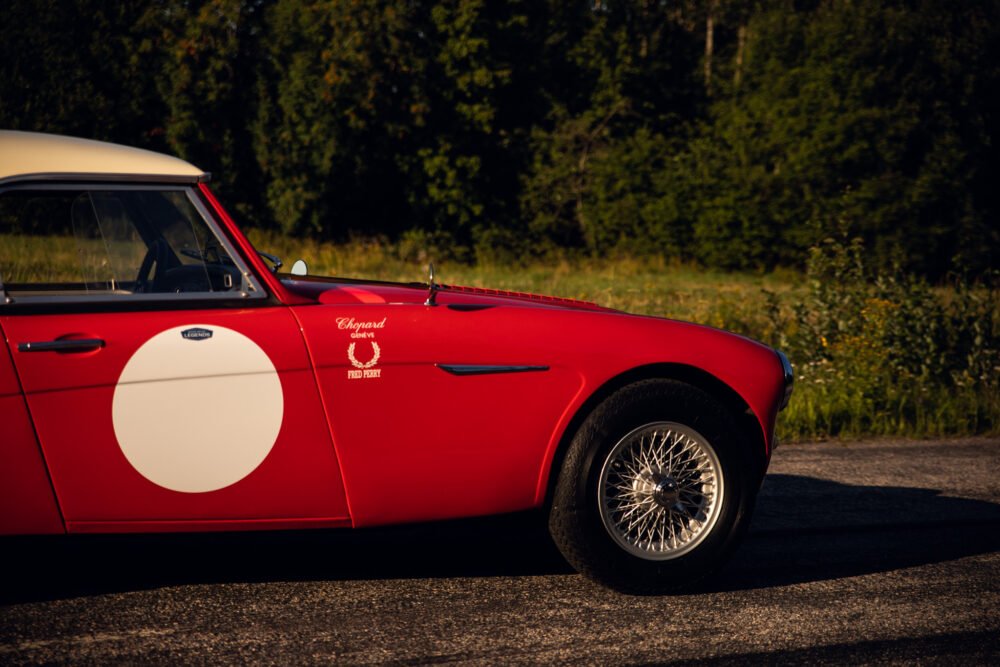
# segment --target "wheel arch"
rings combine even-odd
[[[747,435],[757,469],[756,474],[762,478],[768,463],[768,452],[761,424],[745,400],[731,387],[713,375],[697,367],[678,363],[659,363],[634,368],[613,377],[596,389],[578,408],[564,430],[546,471],[545,495],[542,501],[543,506],[548,506],[551,502],[560,471],[571,442],[584,421],[601,402],[623,387],[644,380],[659,379],[680,381],[700,389],[716,400],[733,415],[738,424]]]

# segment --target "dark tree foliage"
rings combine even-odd
[[[232,208],[249,223],[334,240],[355,234],[414,240],[452,249],[454,256],[504,259],[556,250],[598,255],[620,252],[660,255],[722,268],[753,269],[804,265],[807,248],[837,229],[863,236],[874,260],[935,277],[951,272],[977,275],[1000,266],[998,123],[1000,80],[1000,0],[162,0],[139,2],[9,0],[0,23],[0,126],[105,139],[176,153],[217,174],[219,187]]]
[[[159,28],[164,65],[156,81],[157,90],[167,107],[166,136],[172,150],[195,163],[220,174],[216,187],[238,215],[255,222],[270,218],[258,185],[265,179],[255,159],[253,129],[256,118],[257,102],[256,90],[261,48],[261,18],[266,6],[265,0],[202,0],[183,3],[168,3],[152,14]]]
[[[134,0],[109,3],[98,0],[65,0],[58,2],[40,2],[36,0],[7,0],[0,15],[0,127],[7,129],[47,131],[123,142],[142,147],[166,149],[165,126],[168,121],[167,106],[157,87],[165,66],[161,35],[163,29],[157,20],[158,4]]]
[[[253,130],[255,152],[264,177],[263,190],[274,221],[288,233],[309,233],[337,238],[351,232],[395,234],[427,223],[410,215],[420,198],[411,196],[423,132],[430,110],[428,64],[434,54],[428,39],[431,18],[425,8],[404,1],[292,0],[271,5],[263,18],[264,44],[257,89],[258,111]]]
[[[801,262],[802,249],[828,235],[842,221],[863,237],[881,262],[896,262],[932,275],[949,270],[979,272],[998,265],[998,226],[995,187],[986,185],[1000,175],[996,148],[997,94],[1000,74],[998,4],[926,0],[922,2],[823,2],[809,12],[797,12],[781,3],[751,16],[742,80],[714,103],[696,139],[687,146],[687,164],[694,178],[690,214],[696,256],[706,263],[737,268]]]

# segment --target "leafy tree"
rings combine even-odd
[[[369,234],[397,232],[414,224],[408,215],[407,186],[420,145],[420,136],[430,110],[425,75],[430,52],[425,37],[431,28],[421,7],[405,1],[292,0],[276,4],[266,12],[265,53],[258,93],[258,113],[254,128],[254,145],[260,166],[267,180],[265,196],[272,215],[285,232],[308,232],[342,236],[349,229]]]
[[[558,70],[574,74],[572,84],[562,88],[563,98],[552,96],[546,124],[533,133],[534,157],[523,186],[522,205],[535,233],[555,240],[559,245],[582,246],[593,252],[604,252],[615,246],[671,251],[662,241],[672,236],[664,230],[672,224],[662,217],[666,206],[655,186],[665,180],[658,172],[671,167],[667,152],[686,131],[688,119],[704,104],[704,89],[698,77],[695,29],[696,4],[601,2],[583,15],[553,14],[568,22],[564,33],[576,36],[576,43],[566,48],[566,61]]]
[[[162,60],[157,47],[159,32],[155,18],[157,6],[135,0],[107,3],[94,0],[67,0],[59,3],[34,0],[11,0],[4,4],[0,35],[0,128],[54,132],[90,138],[110,140],[162,150],[165,146],[162,121],[164,105],[156,90],[156,75],[162,68]]]
[[[447,247],[455,257],[487,259],[567,247],[593,254],[623,251],[666,255],[736,270],[805,265],[808,248],[845,220],[875,261],[937,277],[951,271],[981,275],[1000,264],[998,113],[1000,106],[1000,0],[701,0],[508,0],[126,0],[112,4],[87,0],[9,0],[0,29],[0,125],[111,140],[180,154],[214,173],[227,202],[252,223],[321,237],[382,236]]]
[[[909,266],[930,275],[963,266],[981,271],[995,261],[998,234],[986,230],[997,211],[989,195],[973,184],[985,173],[996,174],[996,154],[990,148],[995,130],[986,100],[996,93],[997,61],[988,58],[995,49],[997,3],[973,6],[931,1],[912,9],[908,3],[823,3],[812,12],[764,11],[751,20],[743,85],[715,104],[699,138],[691,143],[689,155],[698,185],[692,221],[698,257],[709,264],[740,268],[801,263],[804,249],[821,238],[833,220],[851,219],[868,246],[885,263],[899,253]],[[987,243],[974,249],[973,237]]]
[[[157,78],[160,94],[167,105],[166,137],[173,151],[203,168],[221,174],[216,186],[227,201],[232,201],[237,211],[252,221],[264,217],[260,192],[261,175],[256,164],[251,133],[256,103],[256,75],[259,64],[261,14],[266,9],[263,0],[203,0],[203,1],[163,7],[157,17],[161,29],[164,55],[164,76]]]
[[[431,113],[428,122],[429,137],[419,151],[420,167],[419,189],[414,190],[412,205],[432,229],[447,231],[460,241],[479,241],[479,252],[489,254],[497,238],[497,229],[517,227],[518,176],[526,159],[525,142],[533,117],[530,112],[538,105],[539,90],[525,83],[535,65],[535,47],[527,37],[527,26],[541,16],[531,1],[453,0],[436,3],[429,10],[434,32],[430,33],[435,55],[429,67]],[[507,242],[515,241],[513,235],[506,235]]]

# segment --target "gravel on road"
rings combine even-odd
[[[395,663],[548,664],[799,663],[998,664],[1000,649],[1000,438],[786,445],[777,450],[747,539],[728,567],[694,593],[661,597],[628,596],[606,590],[569,571],[546,538],[542,518],[532,514],[373,531],[182,536],[4,539],[6,566],[0,581],[0,663],[170,663],[391,664]]]

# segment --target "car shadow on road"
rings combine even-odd
[[[547,536],[543,515],[531,512],[505,516],[356,531],[309,531],[127,536],[69,536],[2,539],[0,546],[9,564],[0,573],[0,603],[7,604],[191,584],[547,575],[572,573]],[[770,475],[761,493],[750,533],[728,567],[704,585],[706,591],[754,589],[879,572],[1000,551],[1000,505],[990,502],[949,497],[931,489],[848,485],[805,476]]]
[[[21,537],[0,539],[0,548],[11,563],[0,570],[0,604],[57,599],[178,585],[288,581],[517,576],[572,572],[548,538],[543,517],[537,511],[500,516],[358,530],[321,530],[179,534]]]
[[[883,572],[1000,551],[1000,504],[981,500],[950,497],[934,489],[920,488],[850,485],[806,476],[777,474],[768,476],[760,493],[749,535],[725,570],[706,585],[712,590],[735,590],[770,587]]]

